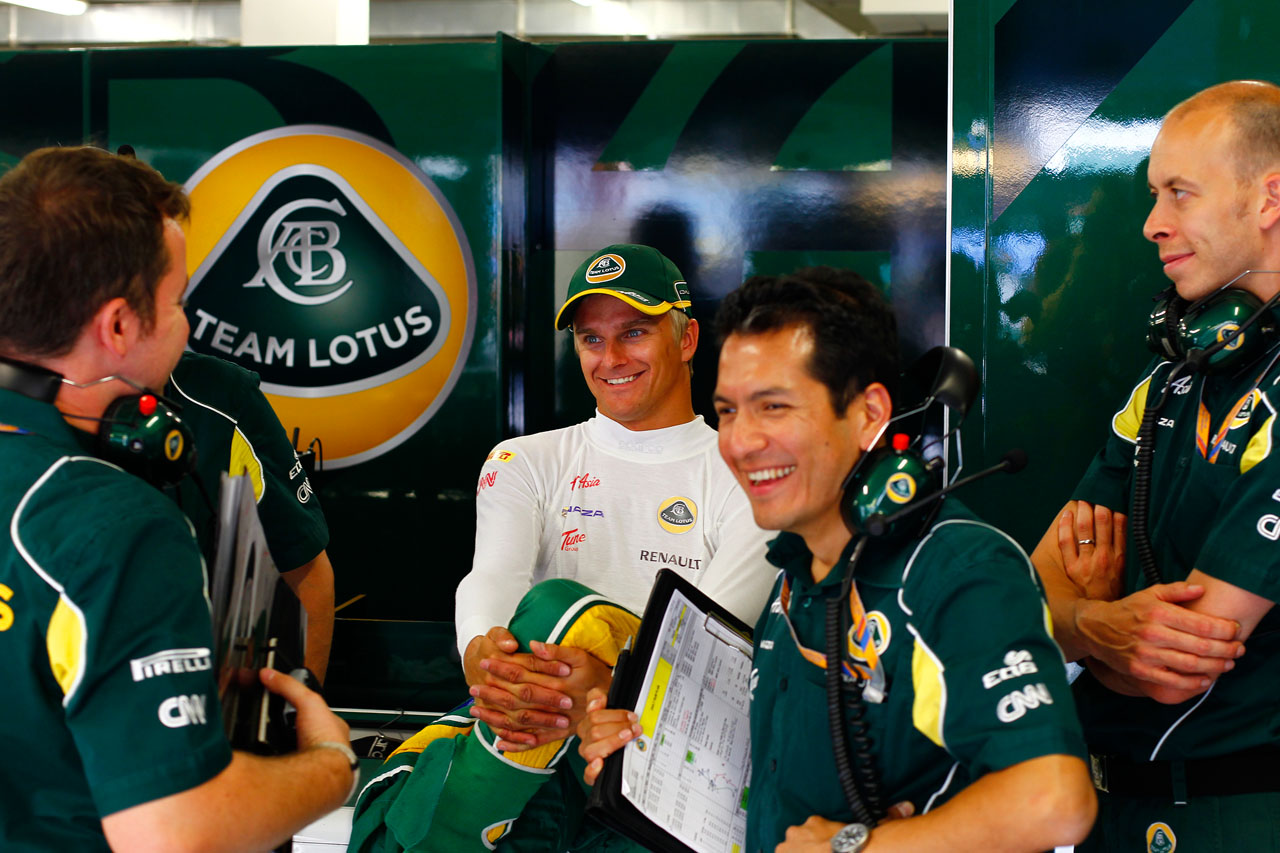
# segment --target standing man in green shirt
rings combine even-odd
[[[843,518],[845,476],[880,446],[894,409],[891,389],[898,379],[896,321],[878,291],[856,274],[816,267],[781,277],[755,277],[725,299],[716,321],[722,347],[715,398],[721,452],[749,497],[758,526],[782,530],[767,557],[779,570],[771,603],[756,624],[751,706],[751,775],[746,851],[1031,851],[1073,843],[1084,836],[1094,816],[1094,800],[1061,657],[1048,632],[1047,612],[1027,557],[1012,540],[949,498],[935,517],[922,510],[884,539],[852,531]],[[843,665],[858,673],[863,724],[845,717],[845,736],[864,756],[853,756],[853,771],[862,804],[878,826],[859,823],[836,768],[825,687],[827,602],[853,613]],[[579,729],[588,781],[593,781],[603,758],[640,732],[633,713],[601,708],[604,696],[594,691],[590,714]],[[917,481],[883,480],[858,468],[862,481],[916,497]]]
[[[163,386],[184,348],[188,329],[181,302],[186,283],[185,242],[180,224],[190,207],[182,189],[139,162],[88,147],[35,151],[0,179],[0,411],[0,513],[7,535],[0,545],[0,682],[6,686],[0,725],[11,734],[0,769],[0,848],[6,851],[185,850],[267,849],[343,802],[352,784],[354,763],[346,727],[313,692],[286,676],[263,669],[260,680],[297,707],[298,752],[267,759],[231,750],[224,735],[211,659],[214,645],[202,562],[190,522],[156,488],[104,459],[98,433],[130,416],[106,413],[118,397]],[[186,440],[170,431],[159,448],[171,460],[180,456]],[[133,411],[162,415],[152,395],[130,400]]]
[[[334,574],[326,549],[330,535],[319,501],[301,461],[260,387],[257,375],[234,364],[212,356],[185,351],[169,379],[165,394],[183,406],[182,416],[191,431],[198,451],[196,473],[211,500],[216,499],[220,473],[247,474],[252,482],[259,517],[273,561],[306,613],[305,646],[300,660],[292,661],[291,666],[302,663],[323,683],[329,658],[334,622]],[[166,490],[195,524],[197,536],[207,557],[213,553],[216,518],[193,476]]]
[[[1067,656],[1088,668],[1074,686],[1100,798],[1100,819],[1084,851],[1280,850],[1280,783],[1274,770],[1280,753],[1280,619],[1271,607],[1280,596],[1280,455],[1275,451],[1280,351],[1270,311],[1237,339],[1223,337],[1280,290],[1280,275],[1261,271],[1280,271],[1280,88],[1268,83],[1237,81],[1214,86],[1179,104],[1167,115],[1152,148],[1146,177],[1154,203],[1144,227],[1177,294],[1167,296],[1170,312],[1185,317],[1171,347],[1145,368],[1133,391],[1115,415],[1105,445],[1032,555],[1052,607],[1056,637]],[[1135,467],[1144,416],[1152,436],[1148,488],[1141,489]],[[1205,359],[1187,350],[1215,348],[1219,351]],[[1243,309],[1232,317],[1214,314],[1231,305]],[[1179,329],[1176,315],[1166,328]]]

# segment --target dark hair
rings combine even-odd
[[[892,398],[896,393],[899,368],[896,316],[877,288],[856,272],[824,266],[801,269],[784,276],[754,276],[725,298],[719,308],[715,322],[718,341],[722,344],[731,335],[755,335],[797,325],[807,327],[814,341],[808,372],[827,387],[833,408],[840,417],[857,394],[876,381],[886,386]]]
[[[52,357],[67,354],[93,315],[109,300],[122,296],[149,331],[155,320],[155,291],[170,262],[164,239],[164,218],[186,219],[190,205],[181,185],[167,181],[156,171],[139,160],[88,147],[38,149],[0,179],[0,334],[0,349],[15,356]]]

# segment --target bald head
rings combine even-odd
[[[1166,115],[1164,127],[1168,127],[1190,121],[1208,123],[1223,121],[1230,122],[1234,164],[1238,179],[1247,184],[1265,174],[1280,171],[1280,87],[1262,81],[1231,81],[1207,88],[1178,104]]]

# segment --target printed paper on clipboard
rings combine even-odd
[[[655,849],[691,851],[695,853],[739,853],[744,847],[750,766],[749,705],[752,648],[748,627],[672,571],[660,572],[643,617],[637,644],[611,690],[610,707],[629,707],[639,715],[643,733],[608,760],[592,794],[592,813],[608,825]]]

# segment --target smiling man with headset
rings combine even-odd
[[[181,304],[187,276],[182,220],[190,207],[182,189],[143,164],[90,147],[36,150],[0,179],[0,453],[0,514],[6,534],[0,546],[0,726],[8,735],[0,768],[0,850],[266,850],[341,803],[350,789],[355,765],[345,725],[318,696],[287,676],[263,670],[258,677],[297,708],[298,752],[268,759],[231,750],[223,730],[212,663],[213,637],[203,564],[190,521],[156,487],[177,480],[192,464],[190,435],[158,394],[182,352],[189,328]]]
[[[1269,301],[1280,291],[1280,87],[1239,80],[1208,88],[1169,112],[1152,148],[1146,177],[1154,202],[1142,232],[1156,244],[1165,274],[1173,283],[1152,316],[1149,341],[1157,354],[1112,422],[1106,444],[1033,554],[1052,606],[1056,637],[1069,658],[1088,667],[1074,686],[1101,802],[1099,824],[1083,849],[1170,851],[1174,849],[1280,850],[1279,703],[1275,688],[1280,672],[1280,623],[1271,606],[1280,596],[1280,454],[1275,453],[1280,349]]]
[[[751,765],[745,849],[756,851],[1039,851],[1083,838],[1093,817],[1094,801],[1060,655],[1047,631],[1045,606],[1026,555],[1008,536],[978,520],[953,498],[938,506],[937,470],[922,457],[921,441],[894,430],[898,343],[894,314],[875,288],[853,273],[817,267],[781,277],[754,277],[723,301],[716,323],[723,342],[716,393],[720,451],[750,500],[757,525],[784,531],[771,545],[767,559],[779,569],[770,604],[755,625],[750,721]],[[588,716],[579,729],[589,782],[600,772],[602,758],[640,733],[633,713],[602,708],[604,695],[594,690]]]

